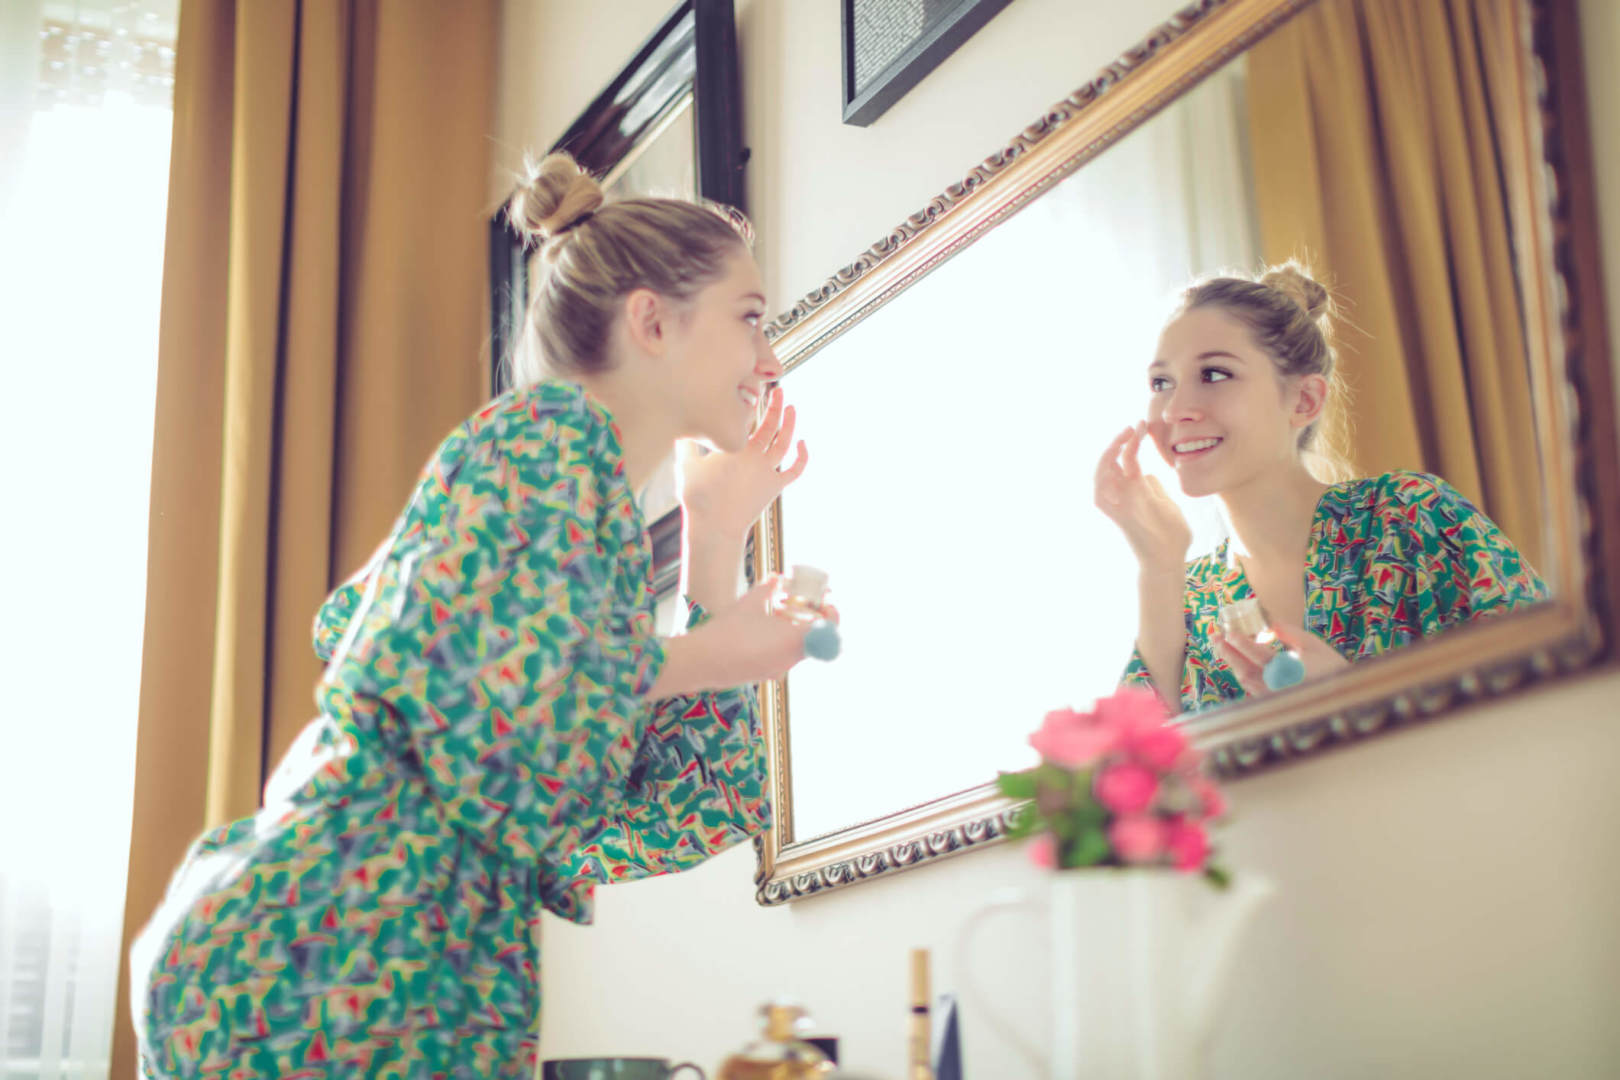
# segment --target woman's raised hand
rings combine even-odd
[[[703,454],[693,445],[684,441],[676,447],[677,495],[689,518],[701,528],[714,529],[718,535],[742,537],[770,503],[784,489],[801,475],[809,461],[805,443],[800,439],[792,466],[781,467],[792,444],[796,416],[791,406],[784,407],[782,390],[773,387],[767,409],[743,449],[732,453],[716,451]]]
[[[1181,570],[1192,538],[1191,530],[1179,508],[1170,498],[1156,478],[1142,474],[1138,456],[1147,428],[1145,421],[1125,430],[1110,443],[1098,465],[1094,483],[1095,504],[1120,527],[1142,567]]]

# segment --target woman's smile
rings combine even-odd
[[[1204,438],[1185,439],[1172,443],[1173,459],[1175,466],[1179,468],[1186,463],[1206,457],[1224,442],[1221,437],[1202,437]]]

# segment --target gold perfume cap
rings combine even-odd
[[[783,1001],[769,1002],[760,1010],[765,1019],[765,1033],[767,1038],[774,1041],[788,1041],[796,1038],[796,1034],[806,1018],[806,1010],[797,1004]]]
[[[825,571],[806,565],[799,564],[792,567],[785,585],[789,595],[801,598],[814,605],[820,605],[827,590],[829,576]]]
[[[1220,608],[1218,616],[1219,625],[1223,634],[1230,638],[1242,638],[1255,639],[1267,629],[1266,619],[1258,599],[1251,597],[1235,601]]]

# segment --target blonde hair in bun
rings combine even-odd
[[[509,217],[524,236],[532,241],[544,243],[580,224],[605,203],[605,195],[600,183],[566,154],[552,154],[538,162],[526,162],[527,180],[512,197],[508,209]]]
[[[1344,403],[1348,393],[1332,342],[1332,327],[1337,311],[1331,294],[1300,261],[1292,260],[1265,269],[1258,277],[1220,276],[1197,282],[1184,291],[1174,317],[1198,308],[1217,307],[1248,325],[1260,347],[1270,355],[1280,376],[1322,375],[1329,382],[1323,416],[1300,432],[1298,447],[1307,456],[1313,473],[1323,481],[1348,479],[1353,471],[1344,449],[1348,443],[1347,415]]]
[[[1318,282],[1294,259],[1269,269],[1258,278],[1259,284],[1270,287],[1286,296],[1302,309],[1308,318],[1315,321],[1331,320],[1334,313],[1331,295],[1325,286]]]
[[[666,198],[631,198],[608,201],[600,183],[566,153],[554,153],[527,165],[527,175],[506,208],[513,225],[540,250],[544,270],[532,284],[523,348],[508,359],[513,386],[527,386],[549,375],[575,375],[601,371],[607,366],[606,343],[624,297],[642,287],[683,303],[726,273],[730,259],[749,250],[753,231],[740,211]]]

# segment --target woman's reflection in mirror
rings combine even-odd
[[[1491,520],[1444,479],[1412,470],[1354,477],[1343,453],[1344,389],[1332,342],[1333,301],[1326,288],[1294,261],[1252,278],[1219,276],[1189,286],[1163,331],[1146,373],[1147,418],[1116,435],[1096,468],[1095,503],[1123,531],[1138,562],[1140,610],[1136,648],[1122,681],[1155,688],[1173,709],[1190,713],[1268,691],[1261,673],[1276,648],[1289,647],[1304,661],[1306,680],[1327,677],[1357,661],[1547,597],[1546,585]],[[1188,559],[1192,533],[1177,504],[1141,466],[1138,453],[1145,439],[1174,471],[1185,496],[1216,496],[1231,534],[1214,548]],[[1271,633],[1258,640],[1222,635],[1218,621],[1221,607],[1249,596],[1261,601]]]

